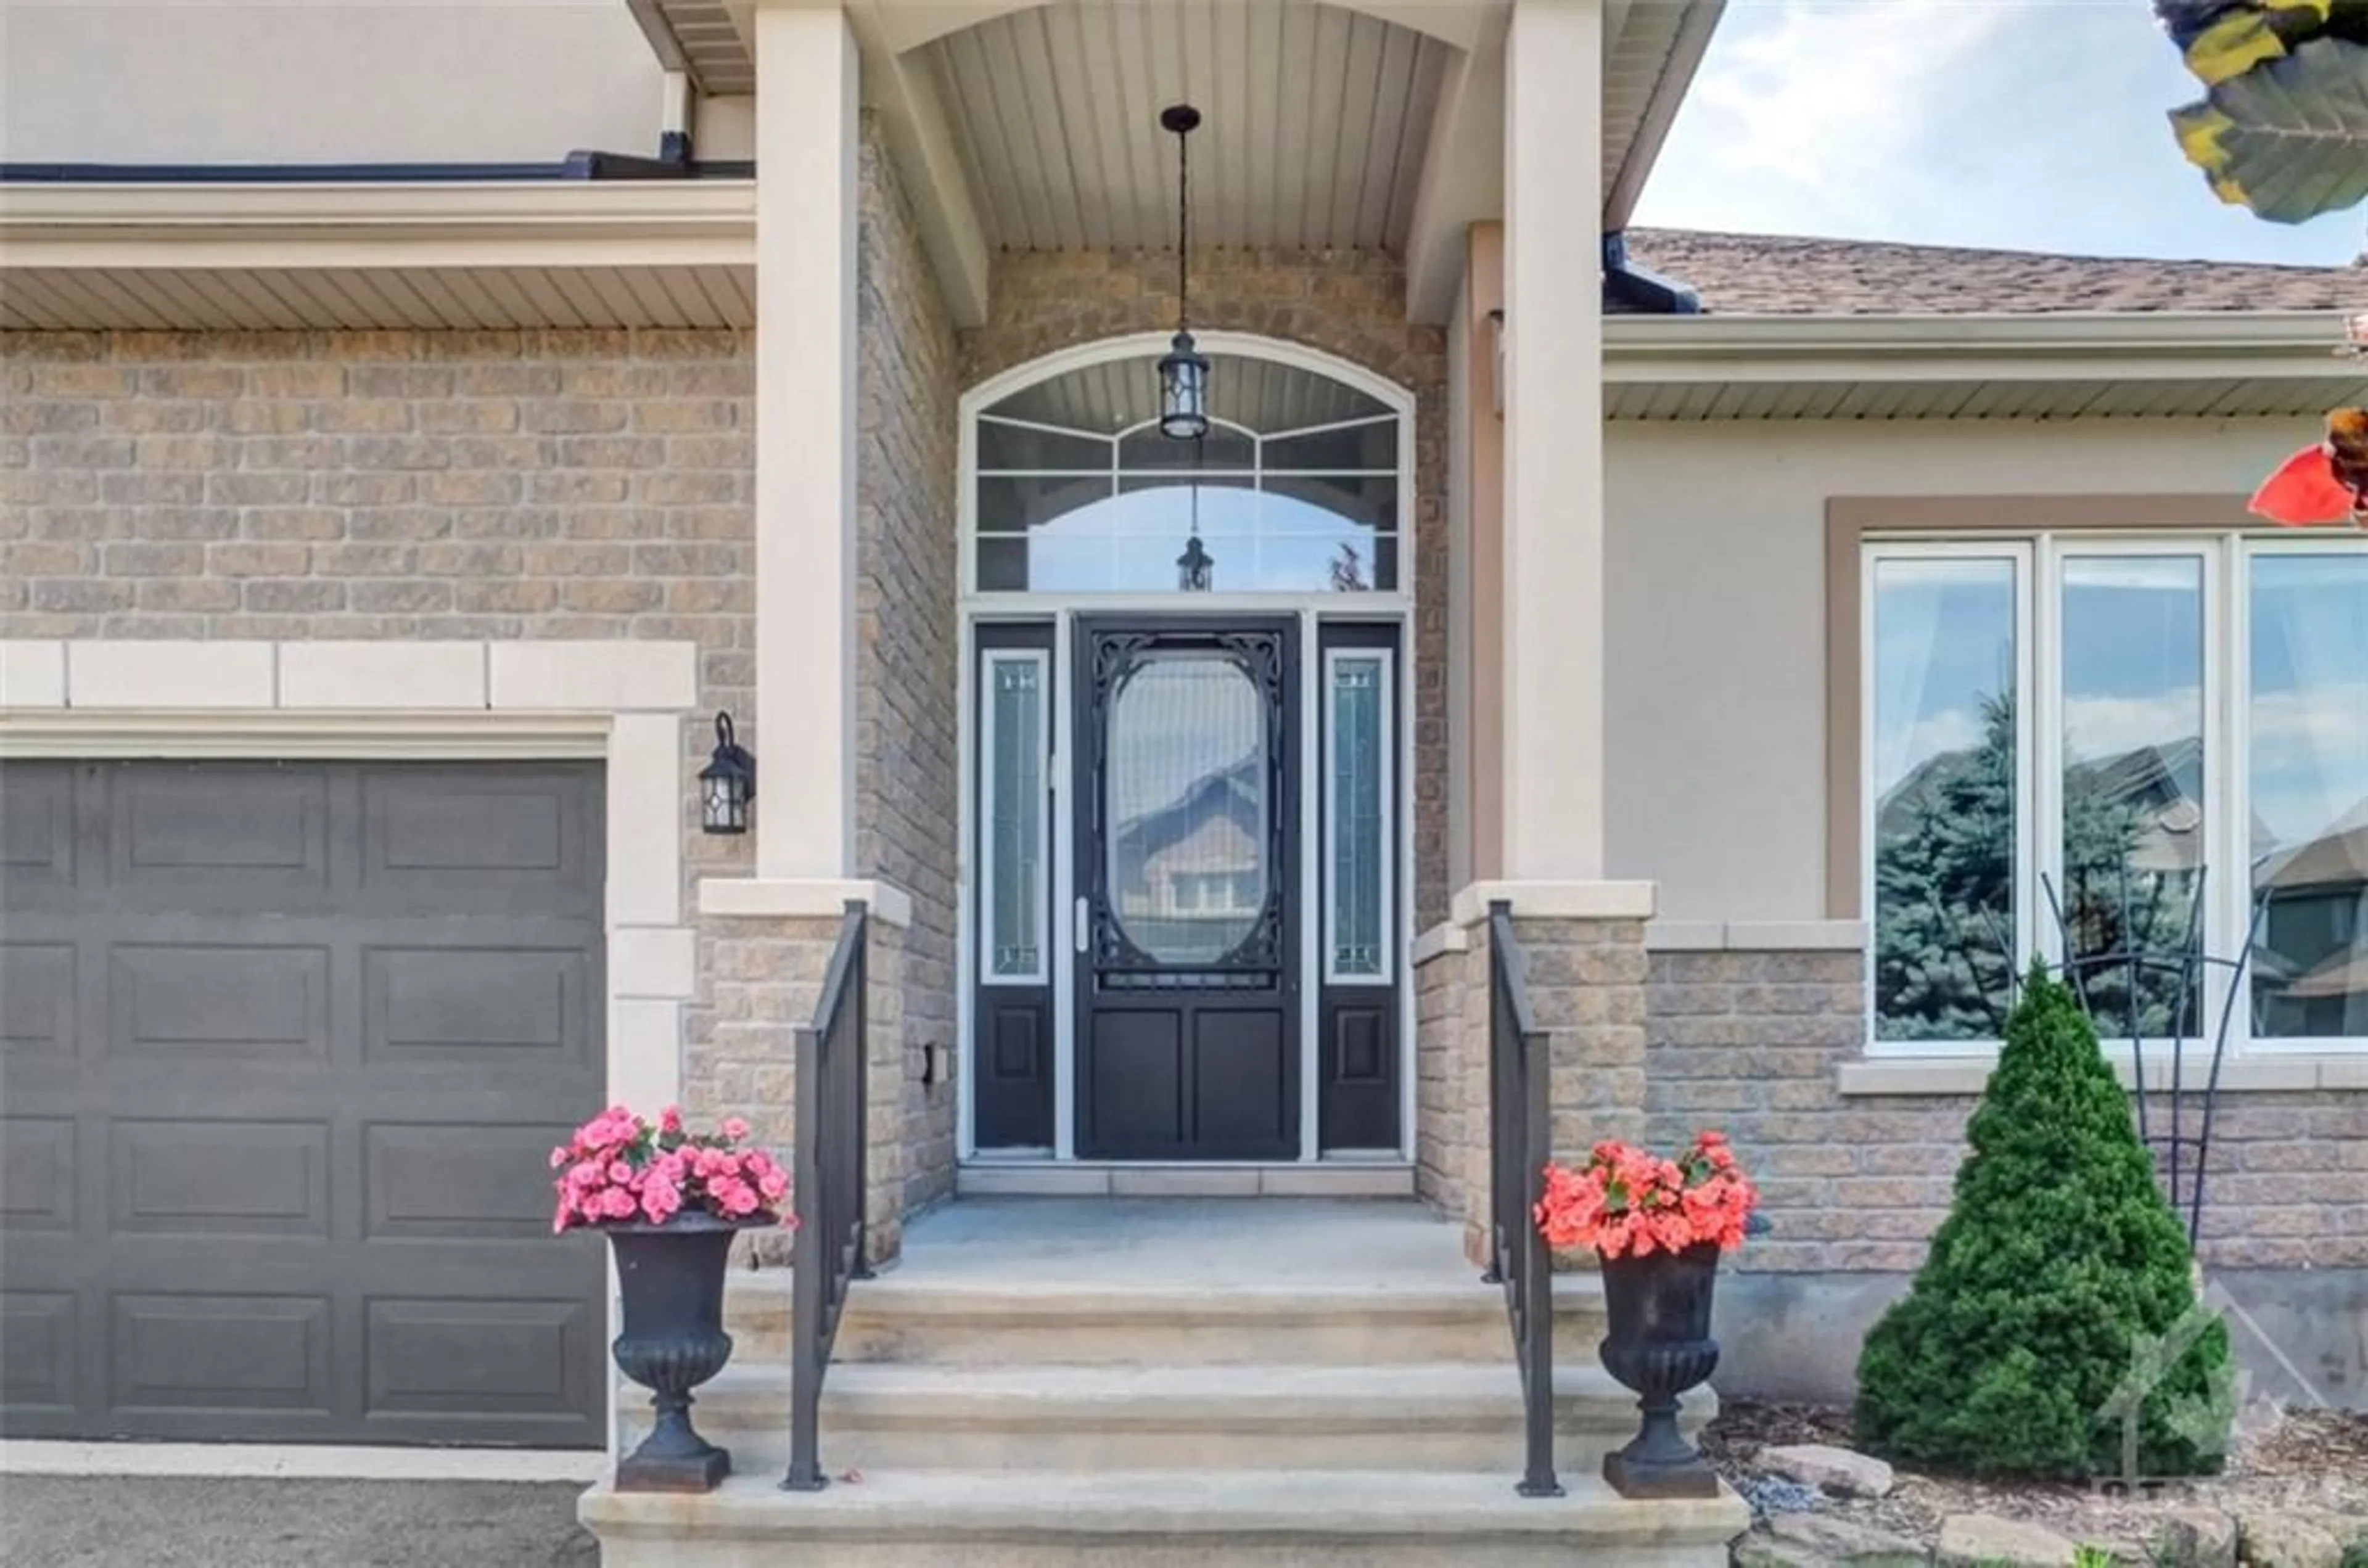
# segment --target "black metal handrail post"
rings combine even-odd
[[[1555,1415],[1552,1259],[1534,1218],[1552,1150],[1550,1036],[1534,1026],[1526,988],[1526,963],[1513,929],[1509,904],[1500,901],[1491,904],[1489,917],[1490,1264],[1487,1278],[1504,1290],[1523,1395],[1526,1452],[1524,1475],[1516,1491],[1527,1498],[1562,1495],[1554,1469]]]
[[[819,1457],[819,1412],[822,1391],[849,1282],[871,1277],[865,1257],[865,1230],[868,917],[863,902],[848,901],[812,1024],[796,1030],[793,1210],[798,1221],[792,1256],[791,1459],[782,1489],[816,1492],[827,1484]]]

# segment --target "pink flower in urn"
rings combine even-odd
[[[771,1219],[790,1191],[790,1176],[771,1156],[758,1149],[733,1146],[751,1131],[743,1116],[723,1118],[713,1133],[689,1128],[678,1107],[664,1107],[655,1124],[617,1105],[585,1121],[567,1143],[552,1150],[554,1231],[640,1220],[657,1225],[688,1210],[734,1220]]]
[[[642,1193],[642,1210],[652,1223],[663,1223],[681,1209],[682,1203],[678,1188],[670,1182],[660,1179],[653,1179],[645,1184]]]

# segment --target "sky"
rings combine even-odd
[[[2221,203],[2177,148],[2164,114],[2202,94],[2144,0],[1733,0],[1642,199],[1635,225],[2123,256],[2317,264],[2345,264],[2368,247],[2368,208],[2289,227]]]

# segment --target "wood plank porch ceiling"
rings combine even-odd
[[[1415,30],[1324,5],[1044,6],[999,17],[926,44],[920,52],[953,122],[992,248],[1005,249],[1159,249],[1176,243],[1176,142],[1156,122],[1163,105],[1190,101],[1207,117],[1191,144],[1195,242],[1212,245],[1401,250],[1408,231],[1430,123],[1452,47]]]
[[[1467,57],[1502,50],[1507,0],[863,0],[871,37],[926,83],[942,110],[993,249],[1164,248],[1175,243],[1174,142],[1156,129],[1159,108],[1189,99],[1209,117],[1194,142],[1196,237],[1214,245],[1404,249],[1438,114]],[[1721,12],[1725,0],[1604,0],[1602,176],[1605,228],[1623,228]],[[689,73],[712,97],[757,90],[747,39],[749,0],[627,0],[664,59]]]

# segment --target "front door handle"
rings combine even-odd
[[[1074,950],[1080,955],[1088,951],[1088,921],[1089,901],[1086,896],[1079,896],[1076,901],[1074,913],[1073,930]]]

